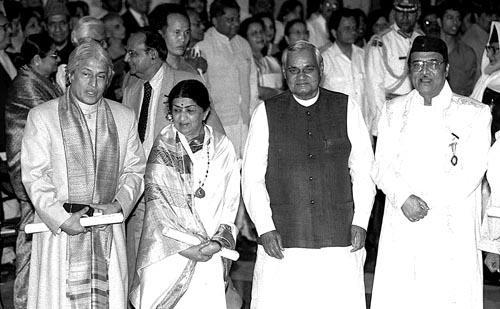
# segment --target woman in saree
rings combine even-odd
[[[201,305],[206,308],[226,308],[225,293],[225,280],[229,264],[217,254],[223,248],[234,249],[237,231],[234,222],[240,199],[240,167],[233,146],[227,137],[214,130],[203,122],[211,111],[208,91],[202,83],[196,80],[184,80],[175,85],[168,96],[168,103],[173,123],[166,126],[160,133],[155,142],[149,157],[145,178],[145,192],[146,208],[142,236],[140,242],[135,276],[130,296],[132,304],[137,308],[197,308]],[[202,243],[193,246],[167,237],[169,229],[198,238]]]
[[[54,42],[47,34],[34,34],[27,37],[21,48],[22,67],[18,69],[17,75],[10,86],[7,94],[0,94],[8,96],[5,108],[6,148],[10,178],[11,183],[21,208],[21,218],[16,246],[16,276],[14,284],[14,303],[16,307],[24,309],[27,305],[27,296],[30,260],[31,256],[31,238],[24,233],[24,229],[27,224],[34,222],[35,211],[21,180],[21,142],[28,114],[31,109],[45,102],[56,98],[62,95],[62,91],[52,78],[60,61]],[[4,125],[2,119],[3,115],[0,115],[0,125]]]

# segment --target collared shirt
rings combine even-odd
[[[242,173],[242,192],[248,213],[255,225],[259,235],[275,230],[269,196],[266,186],[265,179],[268,161],[269,137],[269,128],[265,104],[259,104],[253,114],[246,145]],[[352,147],[349,159],[349,166],[351,175],[353,196],[355,212],[352,224],[366,229],[374,200],[375,188],[370,176],[370,172],[373,161],[373,153],[366,127],[359,106],[353,100],[349,100],[347,114],[347,129],[348,137]],[[294,96],[298,103],[306,107],[315,104],[319,96],[319,91],[316,96],[309,100],[300,100]]]
[[[315,13],[307,20],[307,28],[309,32],[309,42],[315,45],[319,49],[326,45],[330,43],[328,30],[327,27],[327,21],[321,14]]]
[[[199,49],[202,55],[207,61],[209,67],[206,74],[217,113],[220,118],[223,125],[231,125],[237,123],[242,116],[248,120],[258,101],[257,78],[256,68],[250,46],[246,40],[240,36],[236,35],[230,39],[212,27],[205,34],[204,40],[198,43],[195,48]],[[241,114],[248,113],[247,116]],[[244,105],[245,110],[242,110]]]
[[[88,130],[90,131],[90,135],[91,139],[93,145],[95,145],[96,132],[97,126],[97,113],[98,107],[102,100],[95,104],[91,105],[81,102],[75,98],[74,99],[75,101],[80,108],[84,116]]]
[[[360,105],[363,116],[366,122],[368,119],[368,108],[365,103],[364,91],[365,75],[364,59],[365,51],[352,43],[352,50],[351,59],[348,58],[340,49],[337,43],[335,43],[322,53],[324,64],[324,75],[322,85],[322,87],[332,91],[343,93],[354,99]]]
[[[164,78],[165,64],[160,67],[160,68],[151,79],[149,82],[152,88],[152,92],[149,106],[146,130],[143,145],[146,156],[149,156],[150,151],[152,147],[156,136],[154,134],[156,114],[158,109],[158,104],[153,104],[153,102],[158,102],[161,91],[163,78]],[[144,86],[143,88],[141,98],[141,103],[144,95]]]
[[[414,39],[422,34],[414,30],[410,37],[403,34],[398,26],[395,23],[381,35],[374,35],[370,41],[367,48],[365,65],[366,75],[365,90],[367,94],[366,99],[370,110],[367,125],[372,135],[377,135],[377,126],[382,107],[386,99],[386,95],[393,94],[398,95],[402,95],[410,92],[413,88],[407,73],[407,58]]]

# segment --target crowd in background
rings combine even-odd
[[[393,30],[404,38],[422,35],[440,38],[447,44],[449,60],[448,83],[454,93],[473,98],[490,106],[493,118],[491,130],[493,139],[500,128],[500,52],[498,32],[500,28],[500,5],[486,1],[468,6],[460,1],[440,1],[420,4],[413,20],[407,14],[400,17],[392,4],[371,10],[372,1],[323,0],[311,1],[286,0],[276,6],[273,0],[213,0],[125,0],[79,1],[47,0],[5,0],[0,5],[0,152],[7,152],[12,184],[23,213],[17,251],[18,281],[16,285],[19,304],[26,304],[27,280],[30,248],[23,245],[23,226],[33,220],[34,212],[20,178],[20,148],[24,123],[30,108],[61,96],[68,86],[66,65],[74,48],[89,39],[96,42],[106,50],[113,63],[113,75],[103,96],[135,109],[135,102],[144,102],[146,90],[142,88],[145,81],[153,85],[148,97],[166,104],[168,94],[177,81],[189,78],[199,80],[208,89],[212,111],[208,122],[218,131],[225,133],[234,146],[237,158],[242,160],[251,117],[258,104],[287,90],[284,63],[284,49],[300,41],[309,41],[321,51],[324,68],[320,86],[328,90],[344,93],[359,106],[373,145],[376,141],[378,116],[376,87],[384,88],[374,82],[383,74],[374,69],[374,49],[398,58],[405,66],[410,46],[404,46],[405,54],[397,54],[385,40]],[[145,125],[141,134],[142,113],[140,104],[136,112],[141,138],[147,157],[164,118],[163,109],[155,110],[161,120]],[[243,236],[253,241],[258,236],[241,203],[235,223]],[[397,91],[408,71],[402,70],[404,75],[394,91],[385,90],[383,101],[404,94]],[[127,239],[127,250],[136,252],[129,259],[129,267],[134,268],[138,243],[129,245]],[[141,220],[137,227],[127,227],[127,232],[140,238],[142,227]],[[145,60],[144,56],[151,48],[157,52],[159,59]],[[411,5],[418,1],[397,0],[398,5]],[[156,73],[172,82],[167,87]],[[391,66],[385,60],[380,60],[381,65]]]

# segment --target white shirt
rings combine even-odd
[[[361,111],[367,124],[368,122],[368,108],[365,103],[364,90],[365,74],[364,61],[365,51],[352,43],[352,50],[351,59],[348,58],[340,49],[337,43],[335,43],[322,53],[324,64],[324,73],[322,87],[329,90],[343,93],[351,97],[360,104]]]
[[[265,182],[265,176],[268,162],[269,130],[265,104],[259,104],[252,117],[245,150],[242,173],[242,194],[248,212],[257,229],[259,235],[275,230],[269,196]],[[370,172],[374,158],[370,141],[366,127],[358,105],[355,101],[349,99],[347,114],[347,129],[348,137],[352,147],[349,159],[349,165],[352,182],[352,188],[355,211],[352,224],[366,229],[370,215],[375,195],[375,186],[370,176]],[[315,98],[308,100],[300,100],[294,96],[298,103],[306,107],[313,105],[319,97],[319,91]]]
[[[143,147],[147,158],[148,157],[156,137],[155,132],[155,121],[159,103],[158,105],[153,102],[158,102],[161,91],[162,82],[164,77],[164,65],[162,65],[149,82],[152,88],[152,92],[149,106],[146,130],[143,143]],[[144,94],[144,88],[143,86],[141,101],[142,102]],[[165,102],[167,99],[165,97]]]
[[[368,94],[366,98],[370,111],[370,119],[368,126],[373,136],[377,134],[377,126],[382,108],[388,94],[404,95],[413,89],[406,70],[407,66],[407,58],[414,39],[421,34],[413,30],[412,37],[404,37],[401,33],[399,27],[394,23],[390,28],[378,36],[373,36],[367,47],[365,64],[366,74],[366,80],[365,87]]]
[[[326,19],[320,14],[314,12],[307,21],[307,28],[309,32],[309,42],[315,45],[319,49],[326,45],[330,43],[329,36]]]

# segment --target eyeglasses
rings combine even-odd
[[[54,51],[54,52],[48,55],[50,57],[54,59],[55,60],[56,60],[60,57],[58,52],[56,51]]]
[[[425,66],[426,67],[431,70],[436,70],[445,62],[440,60],[434,59],[430,59],[432,60],[417,60],[413,61],[410,63],[410,67],[413,72],[419,72],[423,70]]]
[[[135,51],[137,50],[127,50],[126,53],[130,58],[134,58],[139,57],[139,50]],[[146,49],[142,49],[146,54],[150,49],[148,48],[144,48]]]
[[[314,66],[307,66],[302,69],[296,68],[298,67],[289,67],[286,69],[288,73],[293,75],[297,75],[302,72],[304,74],[310,74],[316,70],[316,67]]]
[[[324,4],[326,7],[334,9],[334,10],[338,8],[338,5],[334,3],[331,3],[327,1],[327,2],[324,3]]]
[[[498,47],[491,45],[486,45],[486,50],[489,52],[493,52],[491,53],[496,54],[500,49],[500,47]]]

